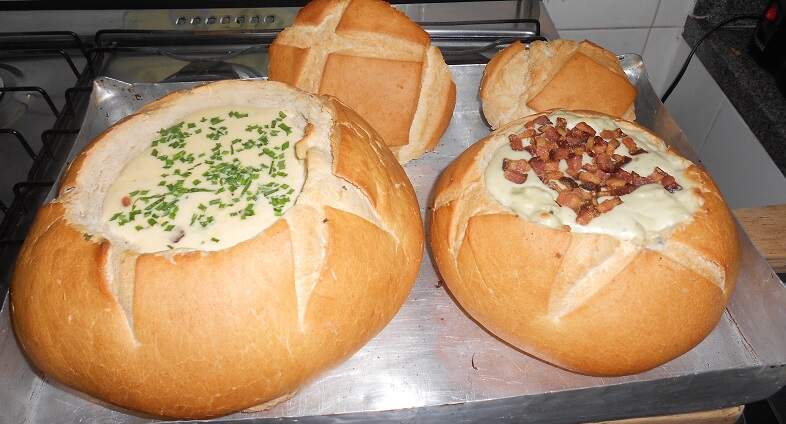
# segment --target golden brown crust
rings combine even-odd
[[[331,137],[307,152],[313,160],[323,146],[333,159],[325,171],[310,162],[311,178],[334,178],[344,201],[304,193],[284,216],[256,237],[217,252],[188,252],[167,256],[156,254],[127,254],[99,233],[89,235],[68,220],[74,193],[88,188],[78,175],[90,172],[101,149],[125,141],[115,136],[121,128],[145,122],[136,114],[99,136],[77,159],[64,178],[66,190],[56,201],[41,208],[20,253],[11,285],[12,319],[19,341],[33,363],[44,373],[87,394],[121,406],[159,416],[201,418],[226,414],[291,394],[315,375],[347,358],[384,327],[405,300],[419,268],[423,250],[422,226],[416,196],[403,170],[372,128],[353,112],[333,99],[310,96],[274,82],[218,82],[215,90],[258,90],[271,85],[276,93],[287,91],[311,98],[315,109],[329,117],[329,128],[311,128],[309,137]],[[208,97],[214,88],[209,85],[188,92],[174,93],[147,107],[143,113],[155,114],[192,100],[196,92]],[[313,287],[302,269],[314,269]],[[314,255],[307,248],[322,244],[322,253]],[[131,265],[117,267],[117,255]],[[272,93],[262,90],[258,98],[268,98]],[[369,211],[351,204],[365,204]]]
[[[399,146],[408,144],[410,128],[417,105],[417,101],[420,89],[421,62],[378,59],[333,53],[328,56],[322,76],[319,93],[334,96],[364,117],[379,133],[388,146]],[[375,90],[379,95],[368,95]]]
[[[299,79],[302,69],[305,65],[310,49],[290,46],[279,44],[272,44],[269,49],[269,56],[275,56],[279,59],[274,62],[271,62],[269,66],[269,77],[271,80],[283,82],[288,84],[295,85]]]
[[[334,95],[361,114],[380,134],[387,145],[392,147],[401,164],[418,157],[435,146],[447,127],[455,104],[455,90],[450,73],[441,55],[434,53],[427,33],[404,14],[382,0],[314,0],[299,13],[294,25],[279,33],[270,50],[270,79],[289,82],[302,89],[316,93]],[[308,49],[307,58],[299,61],[292,59],[293,53],[281,46]]]
[[[550,42],[535,41],[527,46],[517,42],[500,51],[487,65],[481,84],[480,94],[484,116],[493,128],[498,128],[515,119],[554,108],[574,109],[588,109],[631,120],[635,119],[634,106],[636,91],[627,78],[614,54],[588,41],[555,40]]]
[[[352,32],[363,32],[388,35],[393,38],[404,40],[426,46],[430,43],[429,35],[421,28],[415,24],[402,12],[391,7],[387,2],[379,0],[354,0],[349,2],[336,29],[337,34]]]
[[[640,372],[657,366],[686,352],[708,335],[720,318],[734,287],[739,265],[739,246],[735,224],[712,179],[700,167],[692,166],[687,174],[697,183],[703,203],[690,221],[675,228],[666,238],[665,248],[622,241],[604,234],[584,234],[546,227],[520,218],[488,195],[483,183],[484,164],[510,131],[516,131],[534,117],[526,117],[512,122],[469,148],[445,170],[435,186],[430,231],[432,253],[447,287],[466,311],[487,329],[513,345],[548,362],[581,373],[596,375],[620,375]],[[617,121],[624,128],[639,127],[634,124]],[[601,114],[583,111],[590,116]]]

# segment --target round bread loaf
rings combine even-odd
[[[588,41],[555,40],[550,42],[536,41],[526,45],[516,41],[495,55],[485,68],[480,90],[483,114],[492,128],[498,128],[515,119],[551,109],[558,108],[577,110],[591,110],[631,120],[635,119],[634,104],[636,90],[627,79],[616,55]]]
[[[556,110],[512,121],[470,147],[445,170],[434,189],[429,239],[435,261],[448,288],[467,313],[495,335],[530,354],[558,366],[589,375],[625,375],[651,369],[686,352],[707,336],[717,323],[734,288],[739,265],[739,249],[735,223],[716,186],[706,172],[664,145],[659,138],[636,124],[597,113]]]
[[[67,385],[110,403],[160,416],[191,418],[215,416],[286,398],[308,380],[356,352],[391,320],[409,293],[422,259],[423,231],[416,196],[406,174],[374,130],[354,112],[333,98],[312,95],[275,81],[221,81],[170,94],[150,104],[102,133],[75,159],[65,175],[57,198],[41,208],[18,257],[11,285],[11,313],[18,340],[32,362],[46,374]],[[286,175],[302,175],[286,200],[273,194]],[[151,174],[141,166],[149,160],[161,164],[161,185],[143,186]],[[197,152],[202,142],[212,146],[206,155]],[[165,245],[155,245],[160,234],[169,235]],[[270,111],[275,115],[269,120],[260,118]],[[200,206],[187,209],[198,198]]]
[[[449,70],[438,48],[430,44],[429,35],[405,15],[382,0],[313,0],[296,15],[294,24],[280,33],[270,47],[269,58],[269,79],[288,83],[310,92],[335,96],[365,118],[379,133],[401,163],[407,162],[434,148],[449,124],[455,104],[455,87]]]

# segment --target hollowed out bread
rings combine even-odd
[[[514,119],[555,108],[578,110],[591,110],[630,120],[635,120],[634,102],[637,90],[631,85],[614,54],[588,41],[555,40],[550,42],[535,41],[526,46],[520,42],[515,42],[495,55],[485,68],[480,90],[483,114],[492,128],[498,128]]]
[[[11,285],[11,314],[19,342],[33,363],[44,373],[69,386],[116,405],[156,415],[185,418],[217,416],[284,397],[316,375],[353,354],[388,323],[404,301],[414,281],[422,258],[423,238],[422,225],[415,193],[402,168],[377,134],[364,120],[334,98],[315,96],[274,81],[222,81],[174,93],[148,105],[102,133],[76,159],[65,174],[57,199],[41,208],[19,255]],[[299,158],[303,159],[307,177],[296,203],[271,225],[248,240],[222,250],[138,254],[124,248],[123,240],[110,240],[99,217],[104,194],[125,164],[148,145],[158,130],[175,124],[184,116],[207,107],[281,107],[300,114],[308,123],[305,137],[294,145]]]
[[[515,214],[496,200],[488,191],[483,174],[495,151],[508,142],[508,134],[521,132],[532,117],[514,120],[471,146],[443,172],[434,190],[430,228],[430,242],[434,258],[447,287],[467,313],[495,335],[528,353],[563,368],[590,375],[620,375],[636,373],[658,366],[688,351],[708,335],[719,320],[734,288],[739,266],[739,244],[734,221],[715,184],[703,169],[693,164],[687,168],[686,177],[694,181],[701,205],[688,221],[666,230],[657,244],[621,240],[601,233],[581,233],[537,224]],[[628,134],[639,125],[616,119],[615,124]],[[645,136],[653,143],[663,143],[654,135],[645,131]],[[585,116],[600,116],[591,112],[579,112]]]
[[[434,148],[450,122],[455,103],[455,87],[449,70],[438,48],[430,44],[429,35],[402,13],[380,0],[314,0],[304,7],[295,18],[294,24],[280,33],[270,47],[269,60],[269,73],[270,79],[289,83],[310,92],[335,96],[365,118],[379,133],[402,164]]]

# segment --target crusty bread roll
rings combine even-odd
[[[495,335],[530,354],[563,368],[590,375],[625,375],[651,369],[686,352],[708,335],[720,318],[734,288],[739,265],[739,247],[735,224],[715,184],[705,171],[666,147],[655,135],[635,124],[598,113],[557,110],[512,121],[470,147],[443,172],[434,190],[430,228],[431,250],[445,283],[466,312]],[[595,186],[588,184],[602,162],[600,154],[571,156],[558,162],[559,173],[551,174],[555,160],[535,159],[565,155],[560,146],[586,144],[575,131],[564,131],[583,121],[602,135],[603,143],[588,135],[594,147],[615,148],[611,139],[625,134],[613,160],[624,164]],[[531,124],[539,116],[567,119],[567,126],[544,137],[536,134],[542,122]],[[561,206],[570,193],[590,194],[584,205]],[[603,205],[615,197],[595,199],[585,187],[611,196],[611,186],[618,187],[619,200]],[[535,131],[535,147],[528,146],[530,131]],[[565,164],[572,159],[581,160],[574,169]],[[567,140],[562,133],[580,137]],[[585,224],[577,223],[583,218],[592,218]],[[582,185],[577,187],[571,175]]]
[[[526,46],[520,42],[515,42],[495,55],[485,68],[480,90],[483,114],[492,128],[498,128],[515,119],[551,109],[558,108],[577,110],[591,110],[631,120],[635,119],[634,102],[637,90],[631,85],[614,54],[588,41],[578,42],[560,39],[551,42],[535,41]]]
[[[11,312],[18,340],[33,363],[46,374],[67,385],[111,403],[158,416],[189,418],[216,416],[284,398],[314,376],[350,356],[387,324],[403,303],[415,279],[422,256],[423,232],[416,196],[406,174],[374,130],[354,112],[333,98],[312,95],[275,81],[222,81],[174,93],[154,102],[100,134],[70,165],[55,200],[41,208],[19,255],[11,285]],[[152,141],[172,134],[171,127],[190,132],[189,144],[202,125],[223,128],[210,122],[181,125],[186,116],[211,108],[207,117],[229,110],[222,118],[230,133],[223,138],[212,131],[208,138],[224,144],[215,155],[228,155],[232,124],[255,110],[287,111],[294,125],[274,120],[279,129],[267,131],[250,124],[245,130],[270,142],[271,151],[293,153],[285,170],[304,169],[299,195],[267,225],[241,235],[244,240],[220,249],[180,248],[178,244],[159,252],[139,253],[132,239],[121,238],[117,219],[104,220],[108,194],[131,170],[131,161],[144,160]],[[273,134],[297,134],[296,124],[303,126],[302,137],[288,145],[273,145]],[[185,243],[190,232],[200,234],[194,222],[171,243]],[[212,164],[224,168],[240,163],[220,158]],[[247,221],[236,219],[225,231],[227,236]],[[150,226],[150,235],[137,241],[148,242],[159,228]],[[258,157],[251,142],[244,151]],[[210,176],[205,172],[200,186],[205,187]],[[231,174],[219,183],[229,188]],[[247,140],[233,144],[236,153]],[[256,208],[257,215],[265,212],[265,205]],[[184,185],[196,184],[189,176]],[[164,141],[154,149],[164,150]],[[180,203],[182,213],[188,198]]]
[[[450,122],[455,103],[455,87],[449,70],[438,48],[430,44],[429,35],[405,15],[382,0],[313,0],[298,13],[293,25],[280,33],[270,47],[269,58],[269,79],[289,83],[310,92],[335,96],[365,118],[379,133],[402,164],[434,148]]]

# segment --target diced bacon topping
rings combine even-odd
[[[582,132],[594,136],[596,133],[595,129],[590,126],[586,123],[582,121],[582,122],[577,123],[574,128],[577,129]]]
[[[503,159],[504,177],[515,184],[523,184],[527,178],[527,172],[531,169],[545,185],[559,193],[555,203],[570,208],[577,214],[576,222],[584,226],[600,214],[609,212],[624,201],[620,197],[631,193],[641,186],[649,184],[659,184],[667,191],[674,192],[682,189],[674,177],[657,167],[646,177],[621,168],[633,160],[630,156],[647,153],[619,128],[613,130],[605,129],[598,132],[585,122],[579,122],[572,128],[568,128],[566,119],[558,116],[554,125],[546,115],[541,115],[525,124],[525,128],[521,133],[508,135],[511,150],[528,152],[532,157],[528,160]],[[629,155],[618,154],[617,149],[624,145]],[[564,160],[568,169],[560,169],[560,162]],[[591,161],[584,162],[585,155],[591,157]]]
[[[600,213],[605,213],[611,210],[615,207],[622,203],[621,198],[616,196],[606,200],[598,204],[597,208]]]
[[[516,184],[522,184],[526,181],[528,176],[527,172],[530,168],[530,167],[526,159],[515,160],[504,158],[502,168],[506,179]]]
[[[524,146],[523,141],[520,137],[514,134],[510,134],[509,137],[509,144],[512,150],[517,151],[522,151],[524,150]]]

